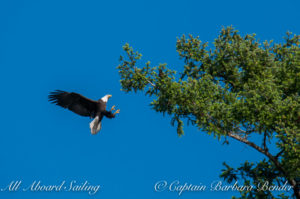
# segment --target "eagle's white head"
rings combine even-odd
[[[107,103],[108,99],[112,97],[112,95],[108,94],[101,98],[102,101],[106,103]]]

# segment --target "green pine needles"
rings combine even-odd
[[[177,125],[177,134],[182,136],[184,122],[190,123],[205,132],[219,138],[224,137],[227,144],[229,137],[250,146],[259,152],[264,154],[266,158],[257,163],[246,162],[235,170],[226,164],[221,177],[229,183],[234,179],[241,179],[245,183],[257,186],[264,181],[272,185],[281,186],[287,181],[293,188],[294,197],[300,198],[299,184],[300,168],[300,52],[299,44],[300,36],[287,33],[284,43],[263,42],[259,44],[254,34],[242,36],[230,26],[222,29],[218,37],[213,43],[213,48],[209,48],[207,43],[200,42],[199,37],[183,36],[177,40],[176,49],[183,62],[182,71],[175,71],[168,68],[166,64],[161,64],[157,66],[151,66],[149,61],[142,67],[138,62],[142,56],[139,52],[135,52],[127,43],[123,48],[126,53],[126,57],[120,57],[120,63],[118,67],[121,78],[121,85],[124,92],[142,91],[153,99],[151,106],[155,111],[172,116],[171,125]],[[263,190],[253,189],[241,191],[241,198],[288,198],[284,193],[275,194],[270,190]],[[258,142],[251,141],[250,136],[254,134],[262,139]],[[276,145],[277,149],[276,153],[270,151],[268,145]]]

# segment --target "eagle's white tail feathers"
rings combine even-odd
[[[97,126],[96,133],[100,131],[102,126],[102,123],[100,121]]]
[[[93,134],[93,135],[98,133],[101,129],[101,121],[99,121],[99,117],[97,115],[94,120],[90,123],[91,134]]]

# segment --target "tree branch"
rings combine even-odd
[[[136,74],[137,74],[141,77],[146,79],[147,82],[151,84],[152,87],[156,87],[157,86],[145,77],[140,74],[137,70],[137,67],[134,68]]]
[[[156,85],[146,78],[146,81],[151,84],[152,87],[156,87]]]
[[[237,135],[232,132],[228,132],[228,136],[234,139],[244,143],[250,146],[263,154],[269,158],[275,165],[281,173],[285,176],[289,183],[290,184],[292,185],[294,190],[294,194],[295,194],[297,198],[300,198],[300,191],[298,186],[297,185],[296,181],[293,179],[288,177],[288,175],[284,169],[280,164],[276,156],[275,157],[271,154],[268,152],[269,151],[258,146],[254,143],[244,138]]]
[[[278,159],[280,155],[284,152],[284,149],[283,149],[279,152],[278,153],[275,157],[277,159]]]
[[[254,143],[250,141],[245,138],[242,137],[238,135],[233,133],[234,132],[229,132],[227,135],[232,138],[244,143],[250,146],[260,152],[264,154],[268,157],[271,158],[269,157],[273,157],[269,152],[258,146]]]
[[[265,131],[264,135],[263,144],[263,148],[266,152],[267,149],[266,142],[266,138],[267,136]]]

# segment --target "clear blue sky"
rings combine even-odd
[[[233,192],[218,192],[184,193],[179,197],[177,193],[167,191],[160,193],[154,192],[154,184],[160,180],[174,181],[178,179],[181,183],[206,184],[218,179],[224,161],[236,166],[246,160],[255,161],[262,157],[252,149],[234,141],[228,146],[223,146],[218,141],[193,127],[186,127],[184,136],[180,138],[176,135],[176,129],[170,126],[170,119],[152,111],[149,107],[150,100],[141,94],[126,94],[120,91],[119,77],[117,69],[118,59],[122,53],[122,46],[127,42],[143,54],[144,60],[151,60],[152,64],[167,63],[172,69],[180,69],[184,64],[179,60],[175,49],[176,37],[187,34],[199,35],[202,41],[212,42],[223,26],[232,25],[243,34],[254,33],[262,40],[274,40],[280,43],[287,30],[300,34],[300,4],[298,0],[275,1],[191,1],[61,1],[56,0],[46,1],[16,1],[2,0],[0,4],[0,86],[1,90],[0,163],[0,188],[4,187],[13,180],[22,180],[24,186],[29,185],[35,180],[41,180],[43,184],[58,184],[64,180],[68,184],[75,179],[79,185],[86,180],[91,184],[101,186],[100,191],[91,197],[86,192],[57,192],[43,193],[31,192],[0,192],[0,198],[20,198],[24,199],[47,198],[99,198],[103,199],[118,198],[138,199],[142,198],[157,199],[180,198],[184,199],[201,198],[230,198]],[[56,89],[78,92],[90,98],[97,99],[108,93],[113,95],[108,106],[115,105],[122,110],[115,120],[104,119],[102,131],[96,136],[91,135],[89,129],[89,119],[81,117],[47,102],[47,93]]]

